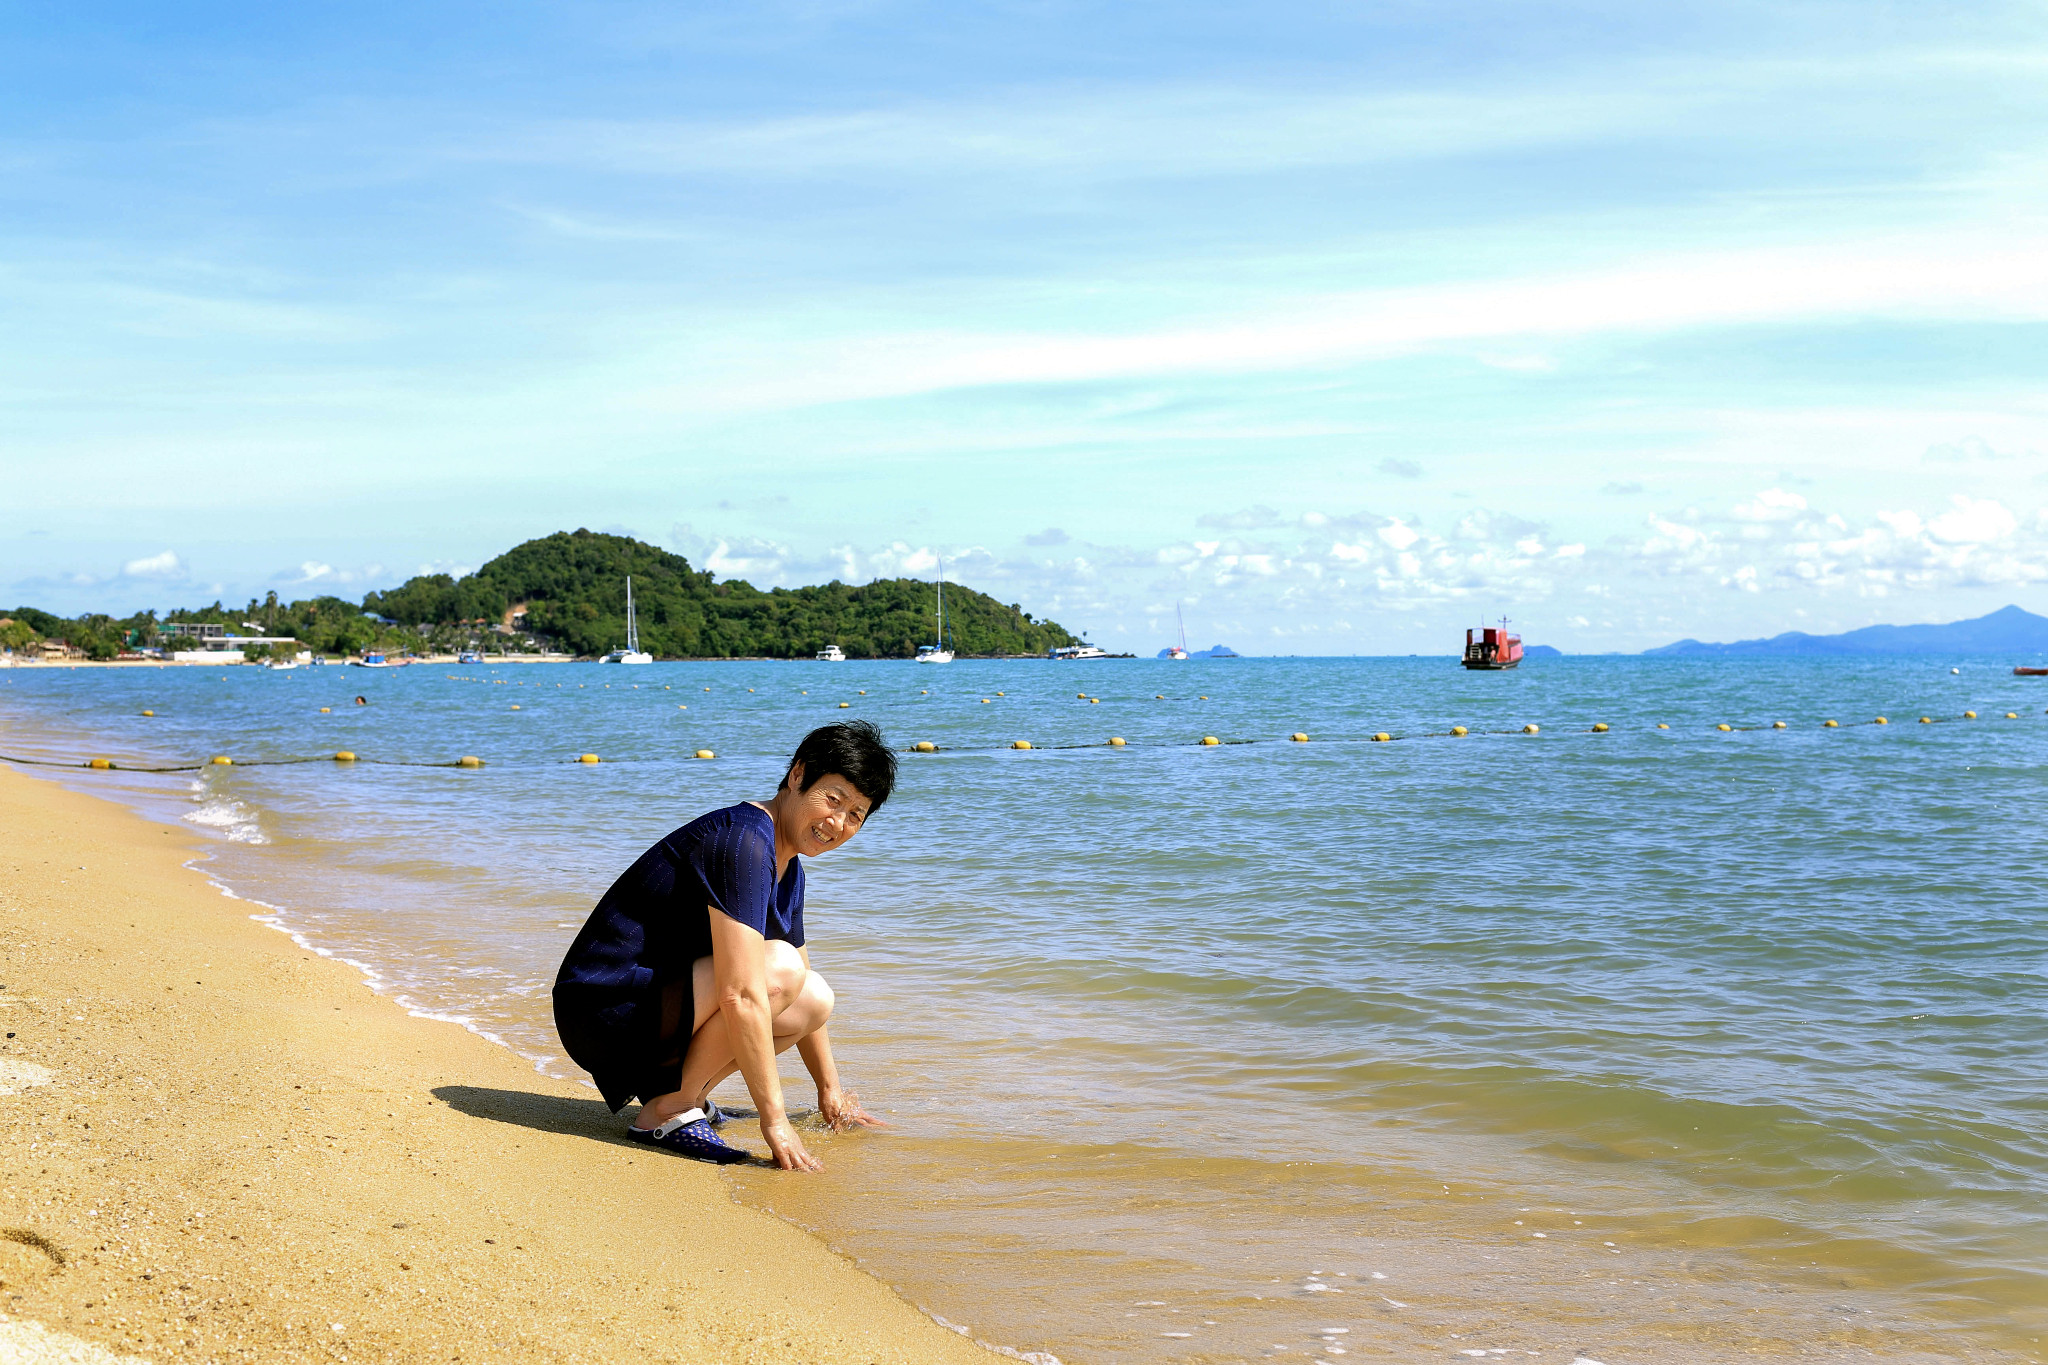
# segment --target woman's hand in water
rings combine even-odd
[[[823,1171],[823,1163],[808,1153],[786,1118],[773,1121],[764,1118],[761,1124],[762,1134],[778,1167],[784,1170]]]
[[[819,1091],[819,1112],[826,1124],[835,1131],[858,1127],[887,1126],[885,1122],[871,1115],[862,1107],[856,1093],[835,1087]]]

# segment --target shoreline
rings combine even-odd
[[[121,1354],[200,1359],[912,1361],[981,1361],[991,1352],[945,1329],[805,1232],[737,1202],[717,1170],[630,1145],[587,1089],[537,1074],[528,1060],[457,1024],[430,1021],[371,991],[353,966],[306,950],[187,864],[205,848],[191,832],[139,817],[114,803],[10,770],[0,772],[0,820],[11,833],[0,872],[0,1090],[0,1355],[30,1354],[43,1330]]]

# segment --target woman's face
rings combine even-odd
[[[784,831],[798,855],[811,858],[844,844],[860,829],[873,803],[839,773],[826,774],[803,791],[804,774],[800,765],[791,772],[784,794]]]

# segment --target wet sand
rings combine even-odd
[[[715,1169],[631,1147],[588,1089],[539,1076],[517,1056],[455,1026],[412,1017],[367,989],[354,969],[303,950],[183,865],[198,847],[189,832],[141,820],[110,804],[0,769],[0,1360],[105,1360],[114,1355],[186,1360],[930,1362],[990,1360],[801,1231],[733,1201]]]

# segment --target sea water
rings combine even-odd
[[[734,1193],[811,1229],[940,1319],[994,1345],[1069,1362],[1490,1359],[2034,1358],[2048,1322],[2048,983],[2046,686],[1991,660],[1892,658],[1786,662],[1581,658],[1471,675],[1444,659],[443,666],[0,670],[0,750],[16,756],[163,764],[230,755],[237,763],[163,775],[43,769],[211,834],[210,875],[416,1011],[465,1022],[570,1078],[550,1025],[547,988],[565,945],[606,885],[657,837],[709,808],[771,794],[795,741],[812,725],[859,716],[907,747],[898,793],[853,842],[809,867],[811,952],[840,998],[832,1029],[843,1072],[889,1129],[806,1138],[829,1166],[819,1178],[740,1169]],[[792,1056],[783,1067],[796,1107],[811,1095]]]

